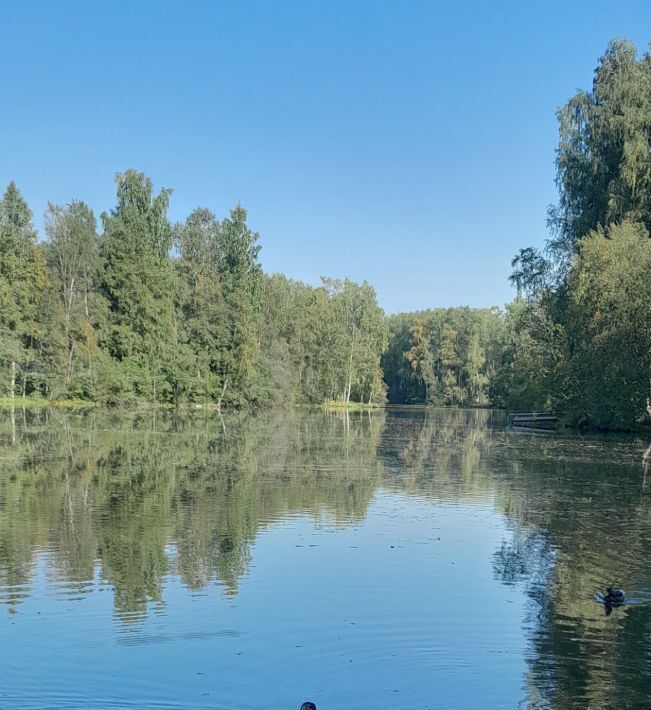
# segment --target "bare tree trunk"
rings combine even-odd
[[[351,347],[349,361],[348,376],[348,380],[347,387],[345,391],[345,403],[348,404],[349,403],[352,385],[352,370],[354,347],[354,329],[351,336]]]
[[[26,397],[26,375],[27,374],[23,373],[22,380],[22,398],[25,399]]]
[[[91,355],[88,360],[88,364],[90,372],[92,385],[93,389],[93,398],[96,398],[97,392],[97,386],[93,362],[93,358]]]
[[[70,317],[71,319],[71,312],[74,300],[74,295],[75,277],[72,277],[68,286],[67,291],[68,291],[66,301],[67,299],[66,308],[66,320],[69,328]]]
[[[88,296],[88,289],[87,284],[85,284],[84,289],[84,307],[85,313],[87,320],[89,317]]]
[[[223,381],[222,390],[217,402],[217,411],[221,416],[221,407],[224,396],[227,390],[228,384],[228,374],[226,374]]]
[[[10,379],[10,396],[13,400],[15,398],[15,394],[16,372],[16,363],[13,359],[11,362],[10,371],[11,374]]]
[[[64,381],[66,388],[70,384],[72,373],[73,358],[74,350],[74,343],[70,347],[68,360],[68,364]]]

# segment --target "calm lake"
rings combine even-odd
[[[504,415],[482,410],[395,410],[349,413],[297,412],[223,417],[204,412],[189,414],[23,411],[0,411],[0,706],[10,708],[200,708],[297,710],[303,700],[314,700],[319,709],[532,708],[647,708],[651,703],[651,473],[645,482],[645,438],[517,434],[504,428]],[[593,595],[610,584],[622,587],[637,602],[606,614]]]

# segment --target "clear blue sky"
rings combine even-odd
[[[173,187],[170,218],[181,221],[195,206],[208,206],[221,217],[239,200],[249,211],[250,225],[261,233],[263,267],[315,284],[321,274],[366,279],[376,286],[381,305],[389,312],[445,305],[499,306],[513,297],[507,280],[511,257],[520,246],[544,243],[546,207],[555,197],[553,160],[557,136],[555,110],[578,88],[589,88],[595,64],[610,38],[628,36],[642,51],[651,37],[651,1],[596,0],[473,2],[317,0],[104,2],[56,0],[0,0],[0,107],[0,184],[15,179],[33,210],[40,229],[46,203],[85,199],[98,214],[115,204],[114,173],[132,167],[150,174],[157,187]]]

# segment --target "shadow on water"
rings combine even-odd
[[[262,530],[296,516],[309,516],[316,525],[337,529],[361,523],[379,490],[452,505],[490,505],[505,521],[509,531],[491,557],[494,578],[507,589],[521,590],[525,599],[523,623],[527,641],[523,702],[539,708],[634,708],[650,704],[651,606],[644,603],[625,605],[606,617],[593,597],[610,584],[639,591],[641,601],[651,589],[651,509],[646,475],[651,455],[642,440],[632,437],[523,436],[505,429],[501,413],[483,410],[400,410],[384,412],[302,412],[218,418],[206,412],[183,414],[68,413],[57,411],[0,412],[0,603],[12,614],[28,599],[40,575],[57,595],[80,599],[109,587],[116,617],[127,629],[165,605],[165,582],[174,576],[190,594],[216,584],[233,599],[251,566],[252,549]],[[168,641],[164,633],[120,637],[121,644],[159,644]]]

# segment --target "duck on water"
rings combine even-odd
[[[627,602],[624,590],[619,589],[615,589],[612,587],[608,587],[605,594],[597,594],[597,601],[604,604],[606,615],[611,615],[613,608],[622,606]]]

